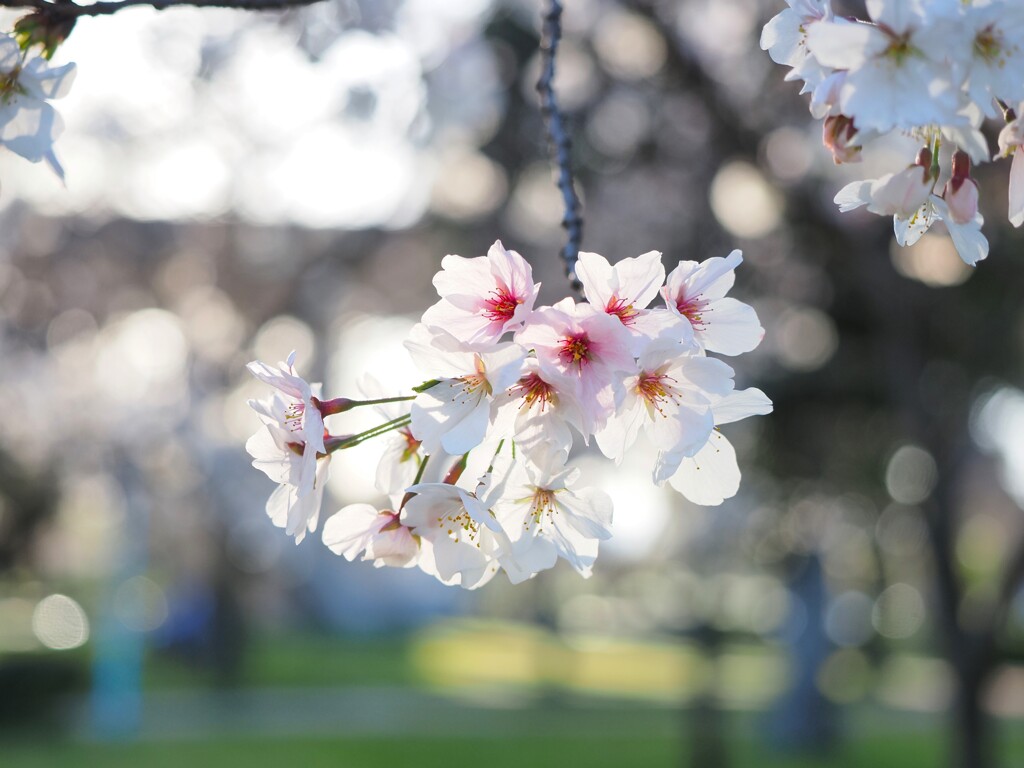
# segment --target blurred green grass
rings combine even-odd
[[[243,766],[254,768],[289,765],[307,768],[386,768],[415,764],[418,768],[450,768],[481,763],[491,768],[569,768],[586,765],[590,768],[658,768],[691,765],[686,744],[674,739],[591,736],[516,738],[478,738],[468,734],[461,738],[301,738],[215,741],[211,742],[160,742],[120,745],[58,743],[42,744],[7,744],[0,747],[0,763],[6,768],[51,768],[55,765],[95,765],[110,768],[177,768],[186,765],[192,768]],[[937,732],[888,734],[866,737],[836,752],[818,755],[774,754],[761,743],[745,739],[730,742],[730,768],[897,768],[944,765],[944,741]],[[1017,766],[1024,755],[1024,740],[1017,736],[1012,754],[1004,752],[1004,765]]]
[[[405,635],[383,638],[355,638],[313,633],[270,633],[254,635],[244,648],[242,665],[238,675],[238,683],[254,687],[335,687],[377,685],[415,685],[418,678],[410,662],[410,650],[415,638]],[[142,683],[147,690],[179,689],[218,684],[223,680],[218,670],[188,662],[175,656],[151,651],[147,656]]]

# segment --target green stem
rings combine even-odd
[[[411,417],[404,415],[359,433],[341,438],[331,438],[328,447],[328,453],[352,447],[365,441],[411,424]]]
[[[414,395],[407,396],[397,396],[385,398],[359,401],[354,401],[353,407],[381,404],[414,400],[416,396]]]
[[[410,487],[417,485],[421,480],[430,457],[428,454],[421,461],[415,478]],[[399,513],[403,509],[407,502],[417,494],[407,491],[404,496],[399,507]]]

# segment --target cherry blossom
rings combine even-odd
[[[413,332],[405,345],[424,374],[440,379],[416,398],[411,410],[411,432],[429,454],[440,448],[451,454],[462,454],[477,446],[485,435],[490,418],[491,403],[496,392],[504,391],[518,379],[525,359],[525,350],[517,344],[507,342],[494,345],[487,351],[472,351],[447,332],[437,329],[431,331],[421,324]]]
[[[949,122],[959,107],[958,91],[952,83],[952,69],[945,60],[947,48],[944,44],[943,28],[936,25],[934,17],[926,12],[924,3],[914,0],[867,0],[868,12],[874,24],[823,21],[811,25],[807,31],[806,46],[820,65],[848,72],[839,91],[838,106],[843,114],[855,116],[860,126],[881,131]]]
[[[332,551],[352,561],[362,553],[362,560],[373,561],[376,568],[384,566],[406,568],[415,565],[419,552],[419,545],[410,528],[402,524],[399,513],[389,509],[379,510],[367,503],[356,503],[345,507],[327,519],[322,532],[323,543]]]
[[[300,540],[307,530],[315,530],[332,453],[381,437],[376,486],[389,500],[386,506],[360,502],[346,505],[327,520],[322,535],[324,545],[344,558],[372,561],[376,567],[416,567],[446,584],[475,590],[503,570],[515,584],[563,560],[585,577],[593,571],[600,541],[611,537],[612,502],[602,490],[578,487],[580,472],[569,464],[577,434],[587,446],[592,436],[605,455],[619,462],[643,431],[658,450],[653,481],[677,487],[690,499],[716,504],[734,493],[740,477],[734,454],[714,425],[770,410],[771,404],[758,389],[733,392],[733,369],[708,353],[738,354],[757,345],[763,333],[752,308],[726,296],[742,258],[739,252],[703,262],[681,262],[667,278],[656,250],[612,264],[597,254],[583,253],[577,266],[588,302],[566,298],[554,305],[534,308],[530,291],[501,324],[452,296],[487,296],[482,276],[520,269],[504,285],[532,285],[521,257],[498,244],[486,258],[468,261],[449,256],[435,282],[442,297],[411,330],[405,346],[425,380],[408,394],[366,376],[361,384],[363,401],[342,397],[321,401],[294,369],[294,354],[276,368],[253,362],[249,370],[276,390],[266,401],[252,403],[265,424],[247,445],[256,465],[279,484],[267,505],[272,519]],[[342,419],[349,410],[371,405],[383,423],[355,434],[333,435],[326,431],[323,418]],[[928,213],[936,221],[942,199],[935,196]],[[668,306],[648,308],[658,292]]]
[[[73,63],[53,68],[43,57],[23,53],[14,37],[0,33],[0,144],[31,162],[45,161],[62,180],[65,174],[52,148],[64,127],[61,117],[48,101],[66,96],[74,80],[76,69]]]
[[[983,128],[985,119],[1002,117],[1007,122],[1000,136],[998,157],[1012,157],[1009,182],[1009,220],[1015,227],[1024,224],[1024,172],[1016,107],[1024,98],[1024,5],[1006,0],[867,0],[868,20],[831,17],[820,7],[787,1],[790,6],[766,25],[762,42],[774,60],[792,67],[786,78],[804,80],[803,92],[811,91],[810,113],[824,120],[822,140],[837,164],[859,160],[865,148],[897,132],[918,139],[928,161],[916,163],[921,169],[897,169],[878,178],[851,182],[835,198],[843,212],[866,205],[870,212],[894,217],[894,234],[899,245],[911,245],[936,222],[942,221],[964,263],[975,264],[988,255],[988,243],[981,229],[985,220],[977,208],[981,196],[964,158],[976,164],[989,161],[991,153]]]
[[[247,449],[254,459],[252,464],[281,485],[268,503],[267,511],[274,523],[301,542],[307,530],[315,530],[324,487],[329,471],[329,458],[325,447],[323,417],[314,400],[313,387],[294,371],[295,354],[294,350],[276,369],[256,360],[247,366],[253,376],[279,390],[265,401],[250,400],[249,404],[261,418],[265,426],[247,442]]]
[[[792,71],[787,75],[786,80],[802,80],[806,83],[802,92],[811,91],[830,74],[830,70],[809,54],[807,46],[807,32],[817,22],[834,18],[829,0],[786,0],[789,7],[778,14],[765,25],[760,40],[760,47],[768,52],[774,62],[792,67]]]
[[[515,337],[517,342],[535,352],[542,372],[568,387],[582,406],[584,422],[588,431],[603,423],[613,408],[613,381],[618,374],[633,371],[634,359],[630,352],[631,336],[619,319],[588,304],[576,304],[570,297],[554,305],[536,310],[529,325]]]
[[[663,452],[691,455],[706,443],[714,426],[714,419],[710,408],[712,397],[724,395],[733,389],[733,371],[728,365],[716,359],[683,354],[679,346],[662,342],[651,344],[638,360],[638,372],[625,380],[623,397],[614,415],[609,418],[606,426],[595,435],[602,452],[619,464],[642,430],[647,434],[652,444]]]
[[[682,342],[692,342],[693,328],[662,308],[651,310],[646,308],[657,296],[666,276],[660,252],[652,251],[637,257],[624,259],[612,265],[604,257],[594,253],[580,252],[575,270],[583,286],[585,297],[592,307],[603,307],[605,313],[618,318],[632,337],[631,351],[635,356],[652,338],[674,332]]]
[[[665,469],[673,464],[677,466],[668,479],[670,485],[693,503],[709,506],[717,506],[735,495],[739,488],[741,475],[732,444],[716,429],[703,447],[691,457],[683,457],[676,463],[677,456],[665,456],[658,459],[665,462],[659,467],[658,475],[666,475]],[[750,416],[771,413],[772,403],[760,389],[752,388],[733,392],[717,400],[712,406],[716,426],[739,420]]]
[[[467,258],[449,254],[442,261],[442,270],[436,274],[433,283],[442,299],[427,310],[421,319],[425,325],[443,329],[469,344],[496,342],[507,332],[520,329],[532,310],[540,284],[532,283],[532,267],[518,252],[506,250],[500,241],[495,241],[485,257]]]
[[[912,216],[931,196],[935,181],[931,176],[927,162],[923,165],[913,165],[898,173],[886,175],[878,179],[852,182],[841,189],[834,198],[841,211],[846,212],[866,205],[869,211],[881,215],[897,216],[906,218]]]
[[[378,464],[375,480],[377,490],[386,495],[401,493],[414,482],[422,459],[421,442],[413,434],[409,425],[397,428],[387,436],[384,449]],[[378,403],[374,409],[386,423],[397,421],[401,416],[409,415],[411,407],[406,401]],[[374,400],[384,400],[397,393],[389,392],[372,376],[365,374],[360,382],[360,389],[363,395]]]
[[[495,399],[495,423],[497,436],[510,435],[515,441],[517,449],[529,455],[555,453],[567,459],[573,443],[572,427],[586,439],[590,432],[585,426],[583,411],[572,390],[557,377],[544,374],[537,360],[531,357],[526,362],[522,377]]]
[[[668,308],[686,319],[693,328],[696,342],[705,350],[732,356],[751,351],[759,344],[764,334],[754,310],[748,305],[725,296],[734,284],[735,277],[734,270],[742,261],[742,253],[735,249],[726,258],[714,257],[703,262],[683,261],[669,274],[661,292]]]
[[[995,0],[989,2],[974,2],[969,10],[964,8],[958,16],[954,34],[949,36],[956,47],[953,53],[953,61],[962,72],[966,94],[990,118],[997,117],[996,99],[1014,103],[1024,100],[1024,79],[1020,76],[1024,68],[1024,8],[1020,3]]]
[[[467,589],[474,589],[488,582],[500,569],[499,558],[511,555],[511,544],[504,530],[490,509],[492,478],[488,477],[479,484],[474,494],[458,486],[444,483],[427,483],[411,486],[408,490],[413,496],[407,501],[401,515],[401,523],[432,546],[430,558],[420,562],[420,566],[447,584],[457,584]]]
[[[1020,118],[1014,118],[1001,130],[998,140],[1000,157],[1012,156],[1008,188],[1008,217],[1011,224],[1015,227],[1020,227],[1024,222],[1024,121]],[[1020,109],[1024,109],[1024,102],[1018,107],[1017,114],[1023,114]]]
[[[519,463],[512,466],[502,494],[494,506],[494,513],[510,537],[513,557],[503,565],[512,583],[519,583],[540,571],[553,567],[560,556],[584,577],[589,577],[598,553],[598,543],[611,537],[612,503],[606,493],[596,488],[575,488],[581,474],[578,468],[565,467],[553,457],[541,463]]]

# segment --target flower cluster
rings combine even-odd
[[[63,120],[47,100],[63,97],[67,94],[75,77],[75,65],[71,63],[56,67],[50,66],[44,55],[30,55],[28,46],[23,48],[15,37],[0,33],[0,145],[32,162],[44,161],[63,179],[63,170],[54,153],[53,144],[63,130]]]
[[[481,258],[446,257],[433,281],[441,300],[426,310],[405,345],[426,381],[408,395],[385,397],[380,385],[368,379],[363,399],[320,400],[311,386],[295,374],[293,357],[276,368],[251,362],[249,371],[276,390],[268,400],[251,403],[264,425],[246,444],[255,464],[279,485],[266,506],[272,521],[298,540],[316,528],[332,452],[381,436],[388,436],[376,477],[377,489],[391,500],[387,509],[353,503],[327,519],[322,540],[334,553],[393,567],[417,566],[445,583],[474,589],[503,569],[515,584],[564,559],[583,575],[589,575],[601,541],[610,537],[612,503],[603,490],[579,486],[580,470],[569,464],[575,438],[594,443],[607,458],[620,462],[643,433],[658,451],[651,470],[654,483],[666,483],[697,504],[717,505],[737,492],[740,476],[734,450],[716,426],[772,410],[770,400],[758,389],[735,390],[732,367],[706,353],[737,355],[757,347],[764,333],[752,308],[727,296],[742,258],[738,251],[700,263],[683,260],[667,277],[658,251],[611,264],[599,254],[580,253],[577,269],[587,301],[563,300],[552,306],[535,307],[538,289],[527,260],[497,243]],[[324,419],[366,404],[377,407],[384,423],[358,434],[334,437],[325,429]],[[428,462],[437,481],[424,482]],[[665,306],[650,307],[659,295]]]
[[[980,230],[984,220],[978,209],[978,187],[970,175],[971,163],[987,162],[991,151],[980,129],[986,117],[1005,119],[996,158],[1013,155],[1009,189],[1009,219],[1015,227],[1024,223],[1024,160],[1020,160],[1024,129],[1017,118],[1024,96],[1024,4],[1010,0],[866,0],[870,21],[835,17],[828,0],[786,0],[789,6],[765,25],[760,42],[775,62],[792,67],[786,79],[803,81],[803,92],[811,94],[811,113],[824,120],[823,141],[837,164],[859,161],[862,148],[895,130],[919,140],[921,148],[911,165],[878,178],[850,183],[839,192],[835,201],[844,212],[861,206],[878,215],[893,216],[897,241],[902,245],[912,244],[938,220],[944,223],[961,258],[971,266],[988,255],[988,242]]]

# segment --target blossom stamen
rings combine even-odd
[[[638,310],[634,308],[634,303],[626,303],[625,299],[613,297],[608,302],[604,310],[608,314],[617,316],[623,324],[628,326],[635,324],[635,318],[640,314]]]
[[[703,314],[711,310],[707,306],[708,302],[702,299],[700,295],[688,298],[683,296],[677,301],[676,306],[680,314],[687,318],[695,330],[703,330],[707,327],[703,319]]]
[[[489,297],[484,300],[482,313],[492,322],[508,322],[513,318],[518,306],[524,303],[524,298],[518,297],[506,287],[501,286],[489,292]]]
[[[531,523],[542,533],[545,520],[552,524],[554,520],[554,516],[558,510],[554,499],[555,491],[550,489],[536,488],[531,503],[529,514],[523,526],[529,530]]]
[[[676,380],[668,376],[654,373],[643,373],[638,379],[636,386],[636,393],[645,399],[650,406],[664,417],[667,415],[664,410],[666,403],[679,404],[679,395],[677,390],[671,385],[676,383]]]
[[[582,368],[584,364],[590,362],[592,355],[589,338],[584,334],[576,334],[562,339],[559,357],[562,363],[568,366],[570,365]]]
[[[523,399],[520,408],[525,406],[529,409],[533,407],[535,403],[540,403],[539,408],[542,413],[548,405],[557,405],[557,398],[553,387],[542,379],[537,373],[533,372],[523,378],[512,388],[517,396]]]

